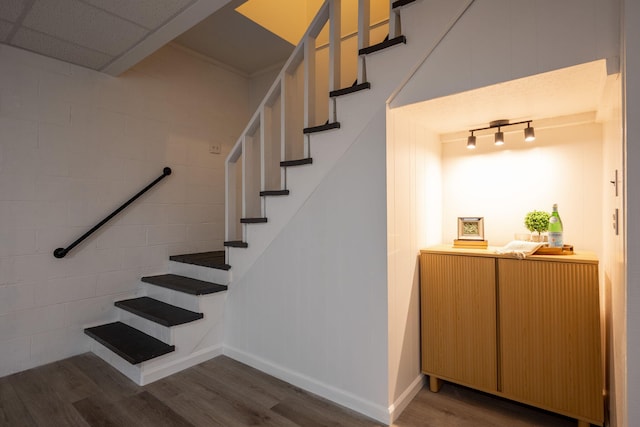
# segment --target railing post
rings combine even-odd
[[[359,0],[358,5],[358,50],[369,47],[370,43],[370,0]],[[366,70],[366,63],[365,61],[366,55],[360,55],[358,59],[358,83],[363,83],[367,81]]]
[[[329,25],[329,91],[337,90],[341,88],[341,0],[330,0]],[[329,120],[332,122],[337,122],[337,114],[335,100],[329,100]]]
[[[400,10],[394,10],[392,6],[393,6],[394,0],[389,0],[389,39],[392,39],[401,35],[402,33],[401,25]]]
[[[246,134],[242,136],[242,147],[241,180],[241,218],[248,217],[247,208],[247,167],[249,166],[249,162],[247,160],[247,139],[249,138]],[[246,241],[245,236],[241,236],[241,240]]]
[[[260,182],[259,187],[260,191],[266,190],[267,176],[270,171],[270,163],[267,162],[267,146],[270,146],[271,132],[271,120],[270,107],[266,105],[260,110],[260,127],[259,131],[260,135],[260,145],[259,150],[260,154],[260,158],[259,162],[261,171],[260,176]],[[265,216],[263,211],[261,216]]]
[[[304,128],[315,126],[315,108],[316,86],[316,59],[315,36],[308,35],[304,41]]]

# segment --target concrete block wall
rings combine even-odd
[[[89,345],[82,328],[116,319],[112,301],[132,295],[139,284],[139,276],[167,271],[169,254],[222,249],[224,217],[224,157],[249,118],[249,83],[247,78],[222,69],[168,45],[117,78],[0,44],[0,377],[89,350]],[[170,166],[174,173],[60,261],[51,254],[56,247],[66,246],[162,173],[163,166]],[[208,153],[212,143],[223,145],[221,154]]]

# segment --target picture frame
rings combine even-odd
[[[458,217],[458,240],[465,240],[484,241],[484,217]]]

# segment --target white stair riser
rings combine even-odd
[[[224,285],[228,284],[231,278],[230,272],[223,270],[190,264],[173,261],[169,261],[169,269],[170,273],[205,281]]]
[[[137,384],[141,384],[141,370],[139,365],[133,365],[110,350],[95,340],[91,339],[91,351],[110,365]]]
[[[141,295],[150,297],[169,304],[191,311],[200,312],[200,304],[198,296],[185,293],[162,287],[142,282]]]
[[[205,295],[198,297],[199,307],[193,311],[204,314],[204,318],[181,325],[169,327],[160,324],[120,308],[116,306],[118,313],[118,320],[155,338],[171,345],[180,345],[189,348],[195,348],[192,340],[200,341],[204,335],[208,334],[207,329],[214,329],[219,326],[221,329],[224,317],[224,306],[226,298],[226,293],[217,293],[215,294]]]
[[[168,344],[173,344],[173,340],[171,328],[167,327],[117,307],[120,322],[124,323],[142,332]]]

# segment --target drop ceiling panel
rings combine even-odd
[[[166,22],[188,6],[194,3],[194,0],[139,0],[135,1],[127,0],[112,0],[108,1],[102,0],[85,0],[85,2],[104,10],[138,24],[148,29],[155,29]]]
[[[118,55],[142,39],[149,32],[140,26],[99,9],[76,0],[37,0],[23,21],[24,26],[69,42],[111,55]]]
[[[12,22],[17,22],[17,21],[25,7],[28,0],[0,0],[0,19],[6,20]]]
[[[19,29],[13,38],[13,44],[18,47],[35,52],[41,53],[51,57],[57,58],[75,64],[79,64],[97,70],[112,60],[112,56],[64,41],[55,38],[23,27]]]
[[[268,69],[286,60],[294,46],[237,13],[234,9],[247,0],[0,0],[0,42],[9,45],[115,75],[119,74],[163,45],[180,36],[178,43],[248,75]],[[291,9],[276,9],[269,1],[269,9],[278,14],[289,14]],[[188,30],[204,20],[213,28],[199,26],[193,31]]]
[[[13,24],[10,23],[5,21],[0,20],[0,42],[4,42],[9,34],[13,27]]]

